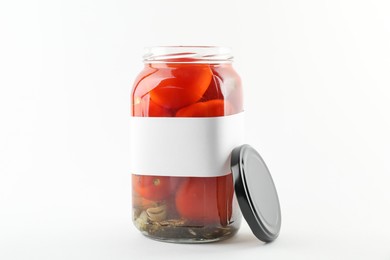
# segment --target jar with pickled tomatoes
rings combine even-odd
[[[231,151],[242,143],[243,123],[243,95],[240,77],[232,66],[233,58],[228,48],[201,46],[148,47],[144,59],[144,68],[135,80],[131,95],[131,160],[133,223],[147,237],[158,240],[182,243],[200,243],[217,241],[232,237],[238,230],[241,220],[241,215],[234,192],[233,178],[229,163]]]

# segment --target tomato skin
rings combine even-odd
[[[200,101],[204,102],[207,101],[215,99],[219,99],[223,100],[224,98],[223,88],[220,87],[224,85],[223,84],[222,79],[215,73],[214,69],[212,69],[213,73],[213,75],[209,86],[206,91],[203,95],[202,99]]]
[[[201,64],[188,65],[179,64],[175,65],[172,65],[168,68],[161,69],[155,74],[165,74],[165,76],[150,92],[150,97],[156,104],[172,109],[178,109],[196,102],[201,99],[208,87],[212,78],[212,73],[210,66]]]
[[[181,217],[183,218],[200,224],[219,223],[224,226],[226,226],[230,219],[232,214],[233,182],[231,174],[218,177],[192,177],[190,178],[180,186],[176,194],[176,208]]]
[[[230,104],[230,103],[223,100],[219,100],[217,98],[216,100],[212,100],[204,102],[199,102],[183,108],[178,111],[177,110],[176,117],[215,117],[234,114],[233,113],[233,108]]]
[[[223,99],[229,102],[234,110],[233,114],[239,113],[243,111],[243,93],[241,79],[240,77],[231,65],[232,64],[225,64],[217,66],[212,66],[213,78],[211,82],[209,87],[200,101],[206,101],[214,99]]]
[[[170,110],[164,107],[160,106],[155,103],[150,99],[146,99],[148,98],[146,96],[145,98],[137,100],[134,101],[136,102],[133,106],[133,116],[150,117],[169,117],[173,116],[173,112]]]
[[[163,200],[169,197],[176,189],[179,183],[179,177],[155,176],[150,176],[138,175],[132,174],[132,182],[133,190],[139,195],[145,199],[154,201],[158,201]]]

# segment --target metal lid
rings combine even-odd
[[[281,213],[279,201],[275,186],[269,171],[265,163],[257,151],[249,145],[243,145],[233,149],[231,156],[231,167],[234,179],[235,190],[238,202],[242,213],[252,231],[257,238],[265,242],[271,242],[278,237],[281,226]]]

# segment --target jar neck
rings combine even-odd
[[[233,57],[230,49],[226,47],[210,46],[159,46],[153,47],[145,48],[144,61],[145,64],[156,64],[160,63],[164,64],[169,63],[192,64],[229,64],[233,62]]]

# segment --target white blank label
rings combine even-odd
[[[243,112],[232,116],[214,117],[184,118],[176,117],[132,117],[130,122],[131,126],[130,142],[131,148],[131,173],[146,175],[180,176],[208,177],[225,175],[231,172],[230,167],[230,154],[233,149],[243,143],[243,123],[244,125]]]

